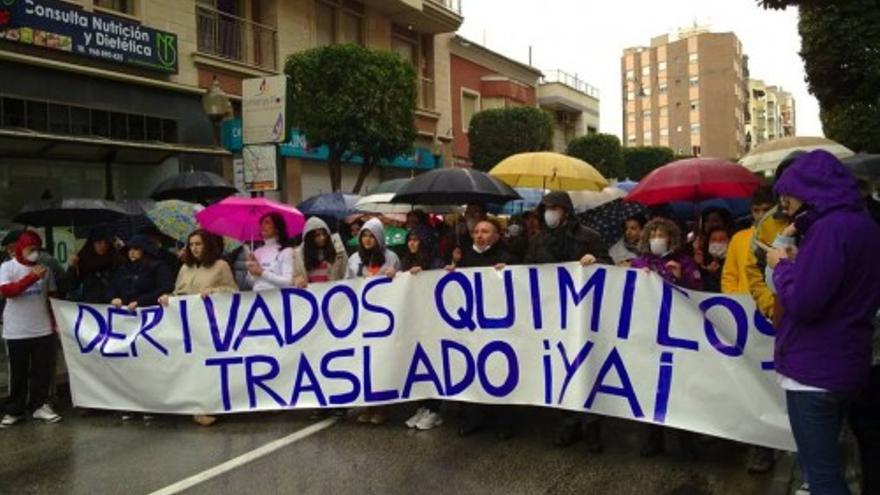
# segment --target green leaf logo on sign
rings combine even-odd
[[[10,6],[14,4],[16,0],[2,0],[2,4],[5,6]]]
[[[157,54],[159,61],[163,66],[170,68],[176,64],[177,60],[176,35],[171,34],[156,33]]]

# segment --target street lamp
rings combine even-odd
[[[214,135],[214,145],[219,145],[219,125],[222,120],[233,113],[232,105],[228,97],[222,89],[215,75],[210,87],[206,93],[202,96],[202,106],[203,110],[212,121],[212,128]]]

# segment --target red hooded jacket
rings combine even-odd
[[[15,257],[18,262],[26,266],[33,266],[36,264],[25,260],[23,253],[24,249],[30,247],[39,247],[42,243],[41,239],[37,233],[32,231],[24,231],[20,236],[15,245]],[[12,298],[19,296],[29,287],[40,280],[40,276],[32,272],[18,281],[0,285],[0,294],[5,297]]]

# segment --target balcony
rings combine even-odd
[[[463,22],[462,7],[462,0],[362,0],[367,5],[373,7],[388,15],[395,24],[408,27],[417,32],[425,34],[434,34],[451,33],[457,31]]]
[[[425,0],[425,2],[439,5],[459,15],[459,17],[462,13],[462,0]]]
[[[273,72],[277,70],[277,32],[275,28],[232,15],[204,5],[197,5],[197,52],[221,58],[233,62],[255,67]]]
[[[558,83],[563,84],[584,94],[598,100],[600,97],[600,93],[598,89],[582,80],[576,75],[573,75],[561,70],[555,70],[549,71],[542,77],[542,83]]]

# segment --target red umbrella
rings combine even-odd
[[[640,203],[646,206],[651,206],[680,201],[696,202],[716,198],[737,198],[750,197],[761,184],[760,179],[743,166],[716,158],[693,158],[672,162],[656,169],[649,174],[627,195],[626,200]]]

